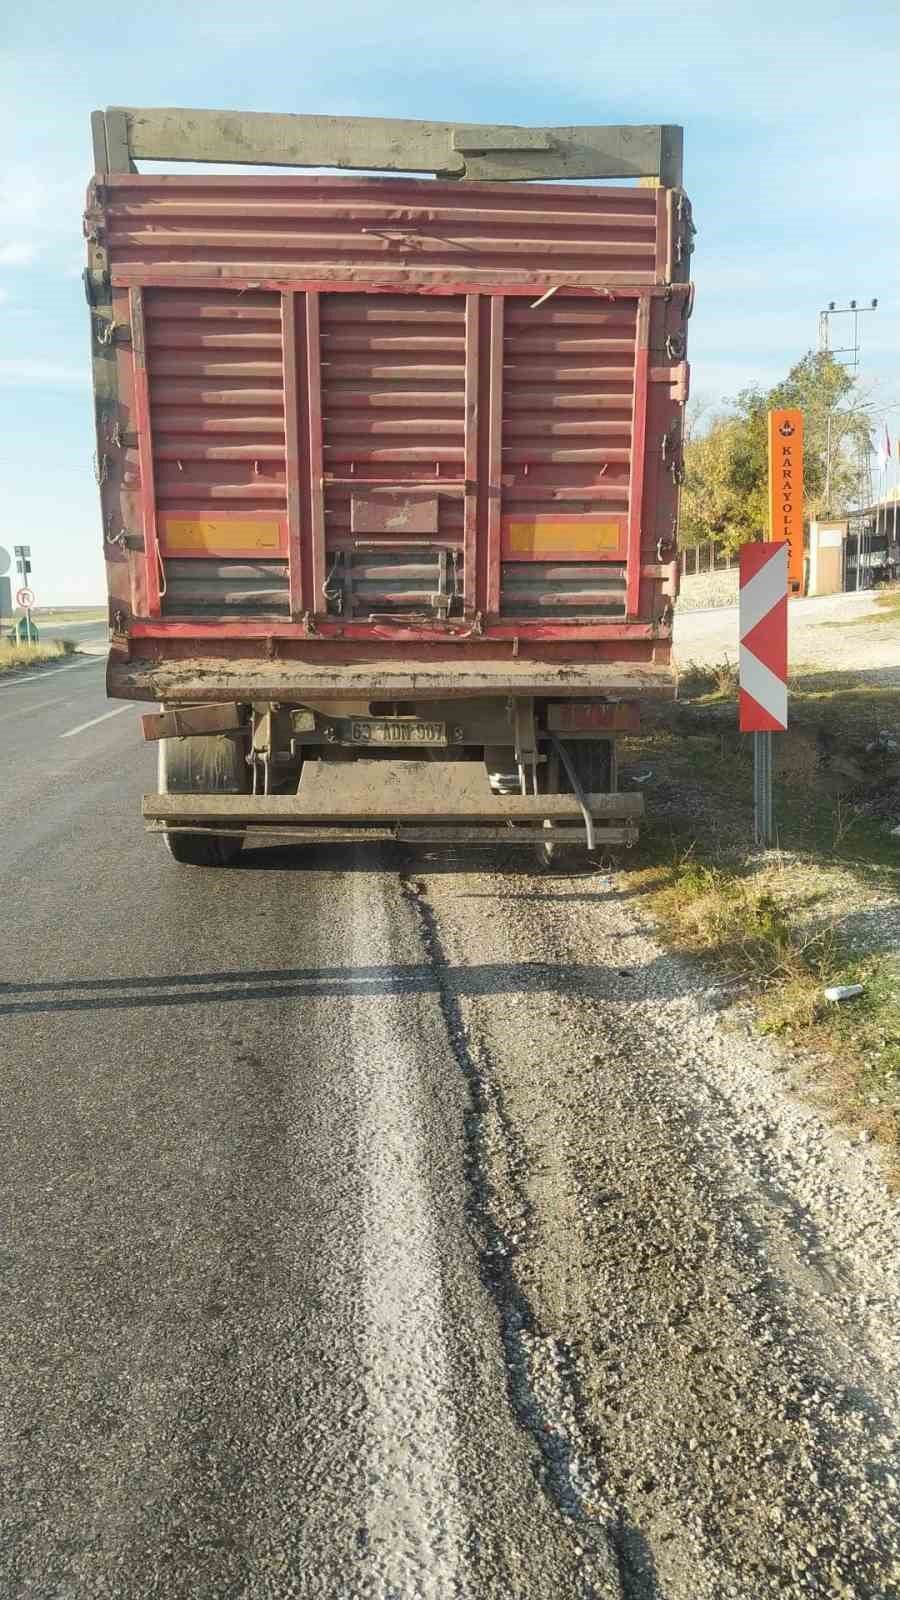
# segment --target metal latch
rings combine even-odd
[[[674,254],[676,263],[680,263],[693,253],[693,239],[697,230],[693,223],[691,203],[684,191],[679,191],[676,203],[676,211],[677,231],[674,242]]]
[[[676,485],[681,485],[684,480],[684,468],[677,429],[673,428],[663,434],[661,442],[661,459],[664,466],[668,468]]]
[[[97,344],[102,347],[113,345],[124,345],[130,343],[131,337],[131,330],[129,325],[124,323],[117,323],[110,319],[102,316],[94,317],[94,336]]]

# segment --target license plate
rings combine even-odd
[[[430,722],[410,720],[366,719],[353,719],[350,724],[350,742],[354,744],[386,746],[419,745],[447,745],[446,723],[441,722]]]

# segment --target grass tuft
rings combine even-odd
[[[0,674],[11,673],[74,654],[76,646],[73,640],[52,639],[43,643],[15,645],[6,640],[0,640]]]
[[[739,687],[739,673],[738,664],[725,655],[721,662],[709,665],[690,662],[679,673],[679,698],[701,698],[728,699],[736,697]]]

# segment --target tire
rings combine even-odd
[[[243,740],[222,734],[164,739],[159,742],[159,791],[164,794],[242,794],[249,792],[249,774],[245,758]],[[228,867],[234,865],[243,850],[243,835],[166,832],[162,838],[171,857],[180,864],[201,867]]]
[[[612,787],[612,741],[608,739],[592,739],[574,740],[561,741],[584,793],[609,793]],[[560,791],[564,793],[573,792],[565,767],[560,762]]]
[[[231,867],[240,855],[243,845],[243,836],[239,835],[235,838],[229,838],[221,835],[166,832],[163,836],[165,847],[174,860],[181,864],[202,867]]]
[[[610,792],[613,788],[614,772],[613,742],[609,739],[560,740],[573,765],[581,788],[585,794]],[[582,845],[549,842],[536,846],[539,862],[546,867],[576,869],[592,865],[596,858]],[[572,793],[573,789],[564,765],[554,753],[550,765],[554,783],[560,793]]]

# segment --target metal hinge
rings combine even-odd
[[[112,516],[109,515],[104,535],[105,544],[117,547],[124,551],[128,550],[143,551],[144,547],[144,541],[142,536],[138,534],[131,534],[122,526],[117,533],[112,532],[113,526]]]
[[[673,428],[663,434],[661,442],[661,459],[664,466],[668,468],[676,485],[681,485],[684,480],[684,468],[677,429]]]
[[[678,226],[678,230],[675,237],[674,246],[675,261],[680,264],[683,260],[688,258],[693,251],[693,238],[697,232],[693,223],[691,204],[687,196],[683,191],[679,191],[676,203],[676,218]]]

